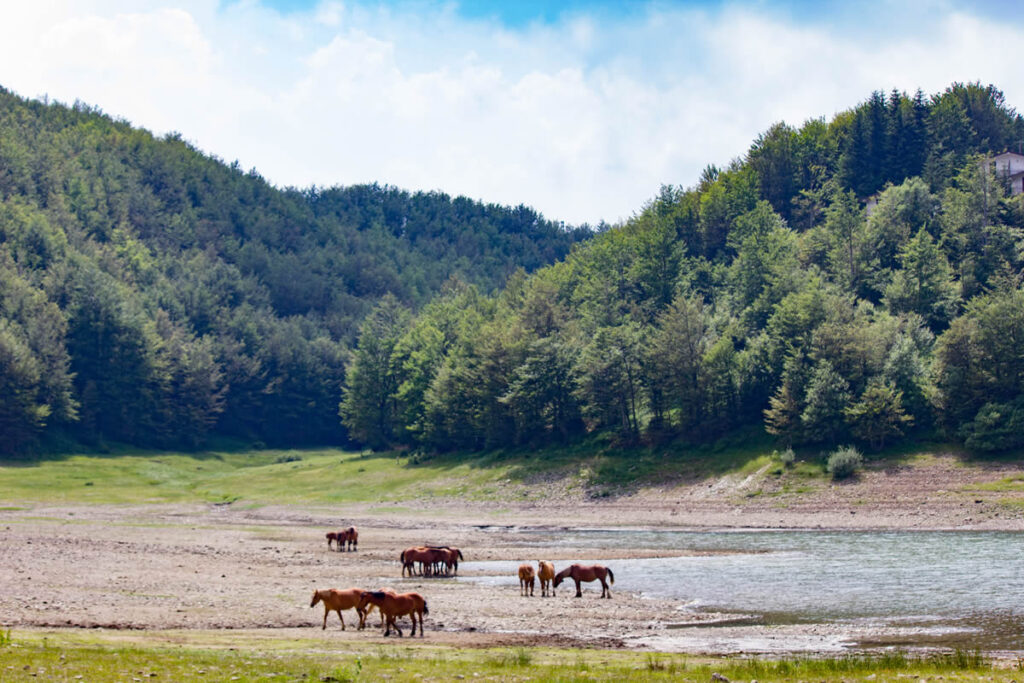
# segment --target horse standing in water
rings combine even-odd
[[[554,589],[551,584],[555,577],[555,572],[553,563],[545,561],[538,561],[538,576],[542,589],[542,597],[548,595],[549,589],[551,596],[555,595]]]
[[[614,575],[610,569],[602,565],[583,566],[578,564],[574,564],[561,571],[554,577],[553,586],[557,587],[566,577],[574,579],[576,587],[576,597],[582,597],[581,588],[581,582],[588,582],[599,580],[602,585],[602,598],[612,598],[608,582],[614,585]]]
[[[521,596],[532,596],[534,592],[535,582],[535,573],[531,564],[521,564],[518,569],[518,574],[521,591]]]

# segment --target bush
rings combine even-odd
[[[781,463],[787,468],[791,468],[794,466],[796,459],[795,453],[792,448],[788,448],[779,455]]]
[[[963,426],[959,433],[967,448],[973,451],[988,452],[1004,451],[1024,447],[1024,399],[1018,399],[1011,403],[987,403],[979,411],[974,420]]]
[[[853,475],[860,469],[863,464],[863,458],[860,452],[854,447],[850,446],[840,447],[829,455],[827,463],[827,469],[831,473],[834,480],[839,480],[847,478]]]

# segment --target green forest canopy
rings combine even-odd
[[[798,129],[777,123],[753,143],[745,157],[720,170],[709,165],[694,188],[666,187],[632,219],[581,244],[562,262],[512,278],[502,292],[486,297],[471,287],[449,288],[416,313],[386,297],[363,323],[340,410],[352,437],[373,447],[410,446],[438,450],[471,450],[513,444],[544,446],[586,433],[609,432],[623,443],[674,441],[710,442],[735,429],[764,428],[783,445],[857,443],[877,450],[894,441],[942,432],[979,451],[1024,447],[1024,195],[1011,193],[1008,180],[984,160],[1024,144],[1024,122],[993,86],[955,84],[936,96],[874,93],[867,101],[829,121],[814,118]]]
[[[256,174],[201,154],[175,134],[160,139],[90,108],[26,100],[0,90],[0,451],[18,452],[40,441],[71,440],[95,445],[113,441],[153,447],[196,446],[212,433],[276,444],[340,443],[346,436],[337,414],[346,363],[361,320],[386,293],[416,311],[451,280],[493,292],[518,268],[532,271],[566,256],[572,244],[592,231],[553,223],[527,207],[501,207],[435,192],[414,194],[378,185],[301,190],[274,188]]]
[[[874,448],[939,430],[980,451],[1024,447],[1024,200],[982,162],[991,154],[1017,149],[1024,137],[1024,121],[992,86],[956,84],[934,96],[876,93],[853,110],[795,128],[777,123],[726,169],[709,166],[693,188],[667,186],[629,221],[598,233],[551,223],[526,207],[508,208],[379,186],[301,190],[273,188],[258,176],[199,153],[175,135],[160,139],[88,108],[28,101],[0,91],[0,340],[0,448],[14,453],[62,438],[97,444],[114,441],[152,447],[197,446],[212,434],[241,437],[272,444],[336,443],[348,438],[377,448],[476,449],[517,443],[542,446],[602,430],[625,442],[677,440],[706,443],[733,429],[764,428],[785,445],[855,442]]]

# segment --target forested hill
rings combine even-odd
[[[178,136],[157,137],[89,108],[26,100],[0,89],[0,451],[16,452],[55,435],[93,443],[117,441],[149,446],[195,445],[211,432],[283,444],[337,442],[345,437],[337,412],[345,366],[360,320],[386,294],[415,311],[446,286],[472,285],[487,293],[499,287],[518,267],[530,271],[566,256],[573,243],[590,236],[588,229],[566,229],[523,206],[508,208],[435,193],[411,193],[377,185],[307,190],[277,189],[257,175],[198,152]]]
[[[667,187],[630,221],[576,248],[565,261],[512,281],[497,297],[453,287],[414,316],[394,301],[384,301],[363,324],[341,411],[352,435],[376,447],[404,444],[431,449],[477,449],[509,444],[545,445],[600,431],[622,443],[712,442],[735,430],[767,430],[780,444],[825,449],[852,442],[867,450],[938,433],[980,451],[1024,448],[1024,198],[988,160],[1024,145],[1024,121],[993,86],[956,84],[934,96],[876,93],[852,110],[794,128],[781,122],[756,139],[745,156],[724,168],[708,167],[695,187]]]

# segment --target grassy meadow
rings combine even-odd
[[[563,478],[570,489],[579,488],[594,499],[616,494],[652,482],[664,482],[666,477],[677,478],[752,472],[778,463],[769,444],[762,439],[746,440],[740,438],[701,448],[622,448],[599,438],[564,448],[499,450],[467,457],[456,454],[426,457],[401,453],[361,453],[334,449],[274,450],[212,450],[189,453],[131,450],[73,454],[28,461],[0,461],[0,505],[13,504],[17,501],[122,504],[197,502],[244,502],[254,504],[335,504],[345,502],[375,502],[400,504],[411,499],[452,498],[467,500],[527,500],[545,495],[544,490],[532,491],[529,483],[535,478]],[[824,466],[812,458],[798,464],[791,474],[808,481],[825,477]]]
[[[876,656],[856,655],[841,657],[780,659],[718,658],[624,651],[511,648],[456,649],[411,642],[388,645],[325,642],[323,638],[272,638],[253,632],[158,632],[154,633],[32,630],[13,632],[0,632],[0,679],[7,681],[316,681],[333,682],[367,680],[417,681],[445,680],[560,681],[710,681],[714,673],[733,681],[795,681],[818,680],[872,681],[899,680],[964,680],[1019,681],[1021,665],[995,664],[977,653],[965,652],[916,656],[898,652]]]

